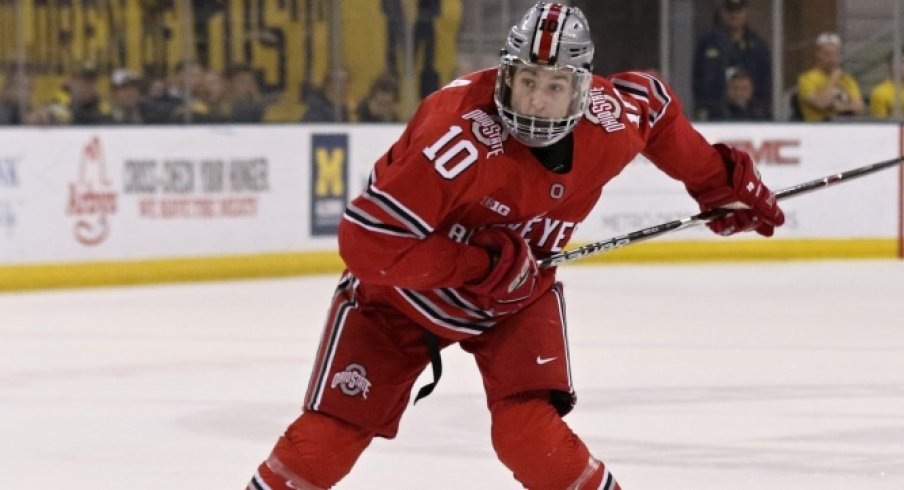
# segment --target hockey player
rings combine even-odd
[[[459,79],[426,98],[399,139],[376,163],[364,193],[349,203],[339,230],[339,250],[348,267],[336,289],[301,414],[287,429],[249,483],[248,489],[329,489],[344,477],[374,437],[394,438],[417,376],[432,362],[435,380],[440,372],[439,350],[455,342],[474,356],[482,376],[492,423],[490,438],[499,459],[522,485],[531,489],[619,489],[612,475],[562,419],[574,406],[565,323],[563,289],[552,268],[537,270],[536,259],[561,250],[597,201],[604,186],[641,152],[671,177],[682,181],[703,210],[734,204],[740,210],[709,225],[721,235],[752,230],[769,237],[785,218],[746,153],[721,145],[710,146],[682,114],[681,105],[664,81],[635,71],[606,78],[590,74],[594,48],[581,10],[555,3],[540,3],[529,10],[508,36],[498,69],[477,72]]]

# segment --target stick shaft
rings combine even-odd
[[[538,261],[538,265],[542,268],[554,266],[584,258],[588,256],[610,251],[627,245],[654,238],[730,214],[734,210],[723,208],[717,208],[705,212],[649,227],[605,240],[589,244],[569,251],[557,253]],[[803,194],[842,182],[874,173],[878,171],[898,165],[904,161],[904,156],[868,165],[785,188],[775,193],[777,199],[784,199]]]

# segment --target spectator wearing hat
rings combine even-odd
[[[144,120],[142,109],[141,79],[134,71],[127,69],[115,69],[111,75],[111,97],[109,122],[113,124],[142,124]]]
[[[865,108],[859,85],[853,76],[843,71],[840,65],[841,55],[841,38],[835,33],[827,32],[819,35],[816,40],[815,66],[798,76],[798,99],[804,121],[813,122],[825,121],[844,116],[858,116],[864,114]]]
[[[875,118],[884,119],[892,117],[894,112],[896,91],[897,91],[897,105],[901,110],[901,114],[904,115],[904,55],[901,56],[900,78],[898,83],[894,83],[894,51],[888,55],[889,77],[872,89],[870,96],[870,115]]]
[[[712,31],[702,37],[697,44],[694,57],[693,78],[693,89],[695,104],[694,116],[700,120],[708,120],[723,105],[730,74],[740,69],[746,72],[752,81],[755,95],[751,103],[755,110],[770,115],[772,91],[770,50],[765,40],[748,26],[748,4],[746,0],[724,0],[719,13],[719,22]]]

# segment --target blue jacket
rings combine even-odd
[[[770,49],[764,39],[750,29],[746,28],[741,42],[736,43],[732,41],[729,29],[725,26],[719,26],[699,40],[695,51],[693,75],[693,89],[695,105],[694,116],[699,119],[708,119],[710,114],[724,103],[729,68],[743,68],[751,77],[754,84],[754,103],[771,113],[772,79]]]

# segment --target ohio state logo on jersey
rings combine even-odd
[[[334,375],[331,384],[331,388],[339,387],[344,394],[350,396],[355,396],[360,394],[366,399],[370,388],[372,384],[366,377],[366,369],[360,364],[353,363],[347,366],[344,371],[339,372]]]
[[[590,102],[585,113],[586,118],[595,124],[599,124],[609,133],[622,130],[626,127],[620,120],[622,113],[622,105],[616,96],[605,93],[601,87],[591,88],[589,94]]]
[[[508,133],[504,126],[498,122],[497,117],[492,116],[480,109],[475,109],[463,115],[461,118],[472,121],[471,128],[473,134],[478,141],[489,148],[487,154],[487,158],[500,155],[504,153],[503,144],[508,138]]]

